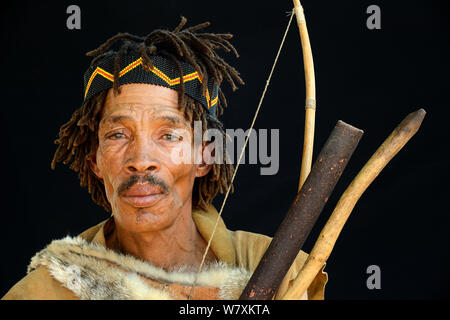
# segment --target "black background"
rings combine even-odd
[[[326,299],[418,299],[449,298],[450,220],[447,203],[449,172],[447,153],[448,146],[449,36],[448,1],[309,1],[303,0],[315,63],[318,108],[316,120],[315,155],[319,152],[337,120],[342,120],[364,130],[365,134],[303,249],[308,252],[343,191],[374,151],[407,114],[422,107],[428,112],[421,129],[384,170],[359,201],[343,230],[327,263],[329,279],[326,289]],[[227,85],[222,86],[230,104],[222,119],[227,128],[248,128],[282,37],[292,5],[291,1],[164,1],[82,1],[49,3],[22,1],[1,8],[1,153],[1,231],[0,296],[25,275],[29,259],[53,239],[77,234],[108,217],[101,207],[95,205],[86,190],[81,188],[74,172],[60,164],[54,172],[50,165],[59,128],[82,103],[82,76],[90,61],[84,54],[118,32],[128,32],[144,36],[158,27],[173,29],[178,23],[180,15],[187,16],[189,25],[211,20],[210,32],[229,32],[235,35],[233,42],[241,56],[237,59],[229,53],[224,57],[240,71],[247,84],[233,93]],[[227,227],[273,235],[295,195],[298,182],[303,136],[304,112],[304,78],[298,29],[294,19],[255,128],[280,128],[280,171],[274,176],[260,176],[259,165],[241,165],[235,183],[236,191],[228,200],[223,215]],[[375,4],[381,7],[381,31],[366,28],[367,6]],[[81,30],[68,30],[66,8],[73,3],[81,7]],[[368,290],[366,267],[375,264],[381,267],[381,290]],[[215,199],[216,208],[222,197]]]

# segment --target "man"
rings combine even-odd
[[[241,231],[229,231],[220,217],[213,239],[211,237],[219,214],[211,203],[218,192],[223,192],[230,186],[233,167],[224,156],[223,162],[211,162],[206,151],[211,144],[195,141],[195,121],[200,122],[202,133],[213,128],[226,136],[217,116],[222,113],[226,100],[219,86],[225,77],[234,90],[237,83],[244,84],[238,72],[216,54],[220,49],[237,53],[228,40],[232,35],[224,34],[198,33],[210,23],[184,28],[187,19],[183,18],[173,31],[155,30],[143,38],[123,32],[109,39],[97,49],[86,54],[94,57],[85,75],[85,98],[81,107],[60,130],[57,149],[51,166],[61,161],[77,172],[82,186],[86,186],[94,201],[112,213],[111,217],[74,238],[67,237],[53,242],[32,258],[27,275],[12,288],[2,299],[187,299],[237,299],[272,239],[262,235]],[[301,251],[275,295],[275,299],[281,299],[307,258],[307,254]],[[323,299],[327,275],[321,270],[302,299]],[[118,51],[110,48],[121,40]],[[212,243],[205,254],[210,238]]]

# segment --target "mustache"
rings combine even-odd
[[[148,175],[142,176],[136,175],[130,176],[127,180],[120,184],[117,190],[117,194],[120,196],[127,190],[137,183],[147,183],[147,182],[152,185],[155,186],[159,187],[164,194],[168,194],[169,192],[169,188],[167,184],[161,179],[151,174],[146,174]]]

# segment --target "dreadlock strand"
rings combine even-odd
[[[211,23],[209,22],[205,22],[191,27],[186,28],[181,32],[194,32],[207,27],[211,25]]]
[[[181,20],[179,24],[172,32],[175,33],[179,32],[184,26],[187,22],[187,19],[183,16],[181,16]]]
[[[183,56],[183,52],[179,44],[178,45],[177,37],[173,35],[170,31],[162,30],[158,30],[160,38],[166,40],[166,44],[171,43],[175,47],[177,52],[180,57]]]
[[[220,57],[219,56],[215,56],[216,60],[212,60],[220,66],[221,66],[234,77],[237,82],[242,85],[245,84],[243,80],[239,75],[240,74],[235,68],[231,66]]]
[[[144,38],[134,35],[127,33],[118,33],[107,40],[101,45],[96,49],[90,51],[86,53],[86,56],[96,56],[104,52],[110,48],[116,41],[124,39],[136,42],[140,42],[144,40]]]
[[[138,49],[143,60],[143,66],[144,70],[148,71],[152,69],[152,63],[150,58],[147,53],[148,52],[147,48],[144,43],[140,43],[142,44],[139,44]]]
[[[197,37],[205,40],[209,42],[218,48],[220,48],[228,52],[232,51],[235,55],[236,57],[240,57],[237,51],[233,45],[227,40],[232,38],[232,34],[198,34]]]
[[[198,52],[202,52],[206,54],[211,57],[216,55],[215,54],[211,47],[212,46],[209,46],[207,42],[203,41],[197,37],[194,33],[188,32],[184,34],[191,38],[189,39],[192,41],[192,45],[200,51]]]
[[[181,64],[176,58],[173,54],[170,53],[165,51],[161,51],[161,54],[165,56],[175,63],[179,73],[179,86],[178,93],[179,105],[184,105],[185,101],[184,96],[184,76]]]
[[[227,40],[223,38],[222,37],[221,42],[218,43],[224,44],[234,53],[237,58],[239,58],[239,55],[237,51],[233,45]]]
[[[205,95],[208,88],[208,74],[212,73],[211,74],[212,77],[219,86],[220,86],[220,82],[222,81],[220,74],[218,73],[216,68],[211,63],[209,59],[202,59],[202,62],[199,62],[199,63],[205,71],[203,72],[206,76],[205,79],[202,79],[202,95]]]
[[[115,55],[117,53],[114,51],[108,51],[93,58],[90,64],[90,66],[93,66],[97,64],[97,62],[102,60],[108,57]]]
[[[115,95],[116,93],[120,94],[119,83],[120,63],[121,58],[124,52],[125,53],[127,51],[128,45],[129,42],[125,42],[118,52],[115,58],[114,59],[114,73],[113,71],[114,77],[113,87]]]

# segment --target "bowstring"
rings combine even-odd
[[[206,257],[219,222],[234,180],[239,167],[249,139],[260,110],[266,92],[279,57],[281,50],[283,46],[289,29],[294,15],[294,7],[290,12],[290,18],[284,33],[282,40],[275,58],[269,75],[266,81],[266,83],[255,113],[242,149],[235,169],[232,176],[231,181],[229,185],[220,209],[212,232],[207,244],[207,246],[203,255],[201,263],[198,269],[192,285],[188,296],[188,300],[190,300],[192,296],[193,292],[198,280],[199,275],[203,267]]]

